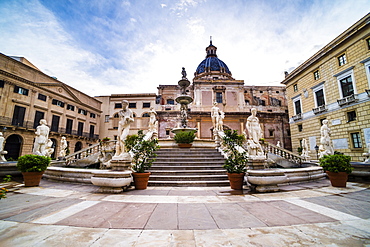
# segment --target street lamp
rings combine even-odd
[[[319,148],[316,144],[314,148],[315,149],[317,157],[318,160],[318,152]]]

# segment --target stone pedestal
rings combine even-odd
[[[263,170],[257,171],[248,170],[247,179],[248,183],[252,184],[257,192],[275,192],[279,191],[278,183],[279,184],[285,183],[288,181],[288,177],[285,175],[284,171],[276,170]]]
[[[125,189],[130,186],[132,179],[131,174],[132,172],[130,168],[131,166],[131,162],[132,158],[131,158],[130,154],[126,153],[118,157],[116,156],[110,161],[110,165],[112,168],[112,170],[107,170],[95,171],[92,173],[91,182],[95,185],[100,186],[99,192],[104,193],[121,193]]]
[[[247,164],[249,168],[249,169],[254,170],[261,170],[269,167],[268,166],[268,165],[265,157],[256,157],[254,158],[249,158]]]
[[[8,153],[7,151],[0,151],[0,162],[4,162],[8,161],[5,159],[4,155]]]

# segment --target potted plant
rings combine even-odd
[[[225,135],[222,141],[225,147],[225,151],[228,155],[228,157],[225,161],[224,167],[227,171],[227,172],[230,183],[231,188],[239,190],[243,189],[243,185],[245,173],[247,169],[246,165],[248,160],[247,152],[239,152],[236,146],[241,146],[244,141],[244,135],[238,135],[237,130],[225,130]]]
[[[351,157],[343,154],[341,153],[336,153],[332,155],[324,155],[319,161],[320,166],[322,166],[325,172],[326,172],[333,187],[346,187],[346,183],[348,179],[348,175],[352,172],[353,168],[350,163]]]
[[[44,172],[47,168],[51,161],[51,158],[46,156],[36,155],[30,154],[28,155],[24,155],[18,158],[17,165],[17,169],[22,172],[23,178],[24,178],[24,182],[26,187],[37,186],[39,186],[42,176]]]
[[[157,154],[153,153],[159,148],[157,139],[149,140],[144,140],[144,135],[142,130],[140,130],[137,135],[131,135],[126,137],[125,143],[127,150],[133,153],[132,166],[133,173],[132,174],[134,182],[135,188],[139,190],[146,189],[149,181],[150,172],[145,171],[150,168],[152,164],[155,160]]]
[[[185,131],[183,132],[178,132],[174,137],[175,142],[177,143],[180,148],[189,148],[192,146],[192,142],[193,142],[196,136],[195,137],[194,131]]]

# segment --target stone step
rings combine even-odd
[[[223,170],[175,170],[150,170],[151,174],[152,177],[152,175],[157,176],[177,176],[192,175],[196,176],[211,175],[225,175],[227,171]]]
[[[184,158],[180,157],[172,157],[170,158],[161,156],[156,158],[156,162],[176,162],[180,161],[185,162],[191,162],[195,161],[200,162],[219,162],[223,163],[224,161],[224,159],[219,157],[220,158],[206,157],[196,157],[198,158],[192,157],[188,157]]]
[[[222,169],[222,166],[218,165],[200,166],[175,166],[161,165],[157,165],[153,164],[153,165],[149,170],[149,171],[158,170],[195,170],[199,171],[204,170],[220,170],[221,167]]]
[[[225,187],[230,186],[230,184],[228,180],[218,181],[150,181],[150,179],[148,185],[150,186],[154,186],[183,187]]]
[[[153,167],[154,165],[158,165],[162,166],[164,165],[171,166],[204,166],[211,165],[209,166],[216,165],[223,166],[224,164],[224,162],[184,162],[181,161],[177,162],[153,162]]]
[[[197,149],[193,150],[175,149],[160,149],[155,152],[157,153],[176,154],[180,153],[181,154],[214,154],[218,153],[219,154],[218,150],[214,149],[209,149],[201,150]]]
[[[224,175],[186,175],[182,176],[164,175],[150,175],[150,176],[149,180],[152,181],[212,181],[227,180],[228,178],[226,174]]]

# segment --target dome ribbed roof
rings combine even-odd
[[[213,71],[218,71],[226,73],[231,74],[231,73],[227,66],[223,61],[216,57],[208,57],[202,61],[198,66],[196,70],[196,74],[200,74],[201,73],[206,72],[206,68],[211,68],[208,70]]]

